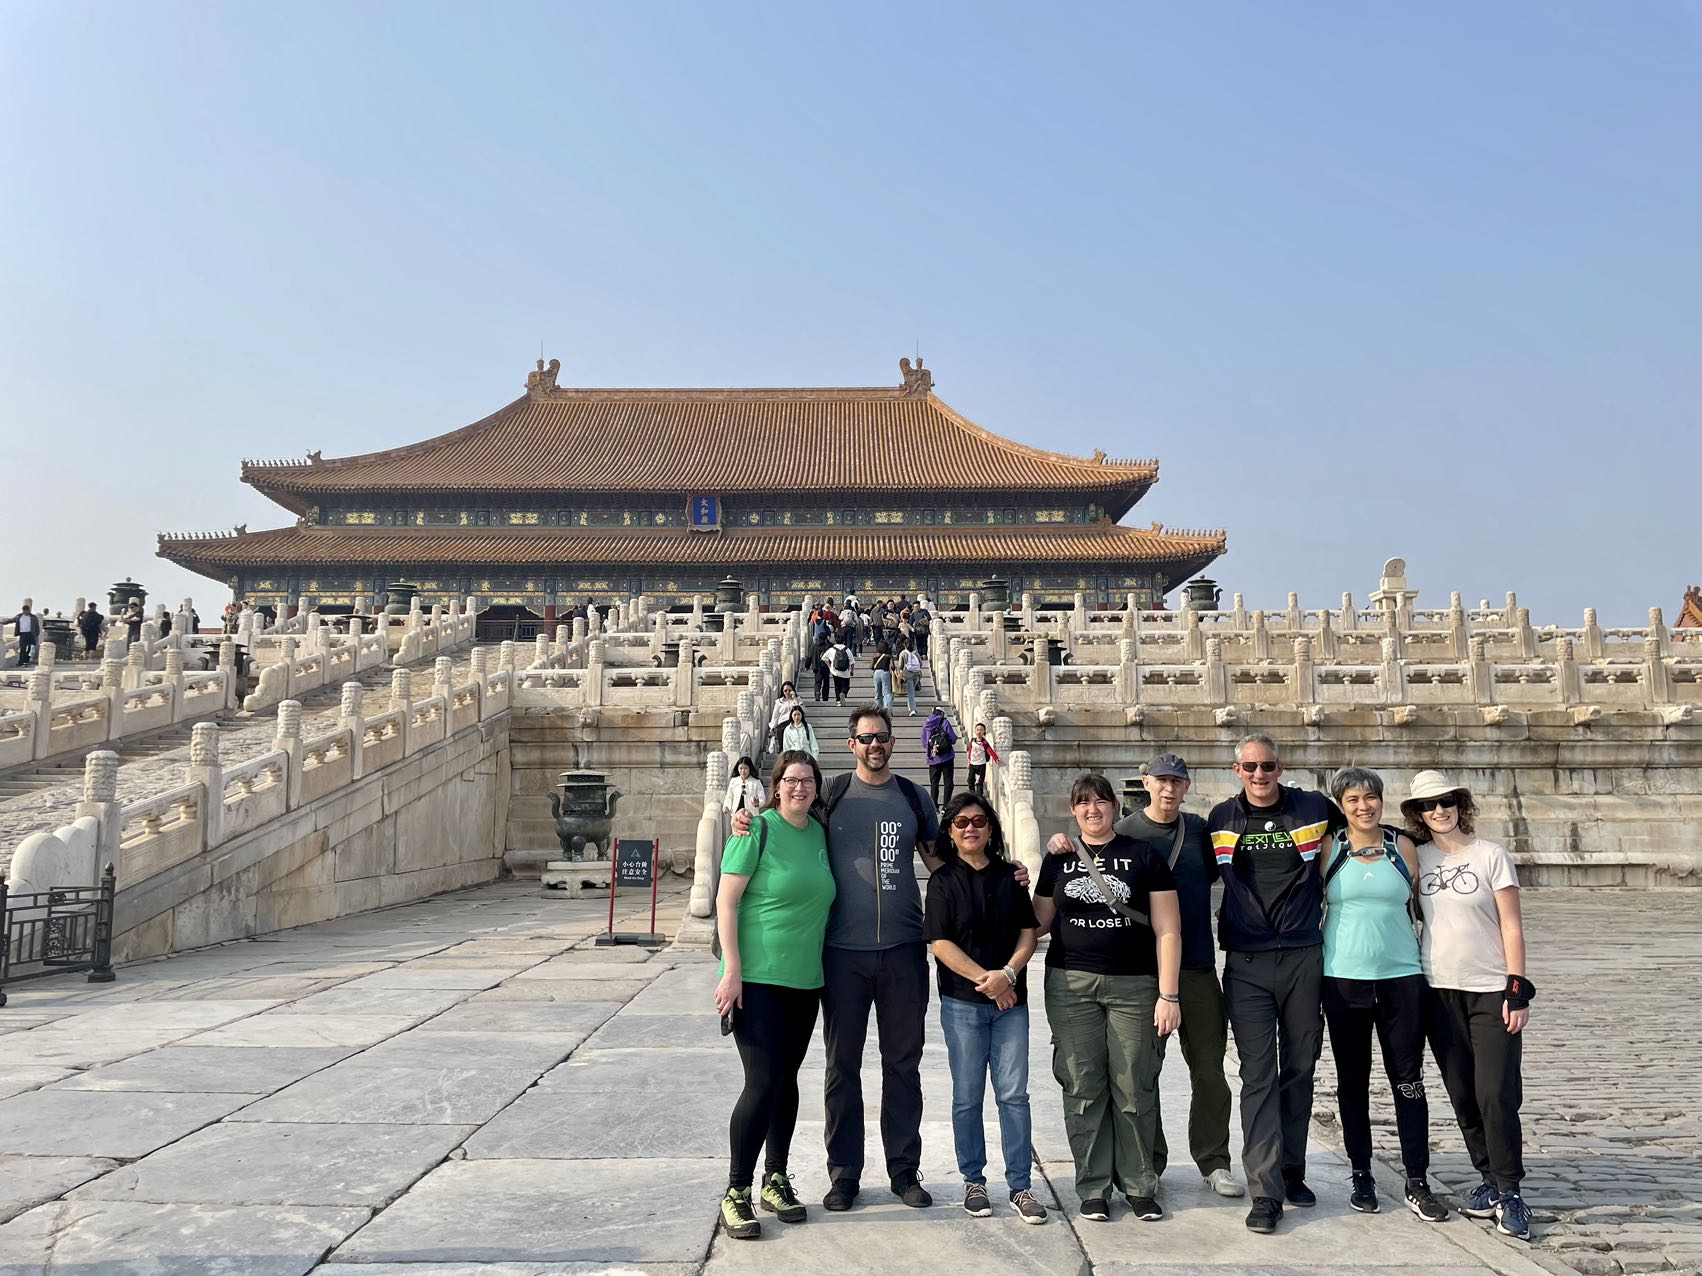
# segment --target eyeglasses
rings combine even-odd
[[[1247,774],[1266,773],[1276,773],[1281,763],[1274,761],[1237,762],[1237,767]]]
[[[1457,796],[1450,794],[1435,798],[1420,800],[1416,803],[1417,809],[1422,813],[1428,813],[1438,809],[1455,809],[1459,804]]]
[[[858,744],[867,745],[878,743],[882,744],[889,743],[892,739],[892,733],[888,731],[858,733],[853,737]]]
[[[988,827],[989,822],[984,815],[962,815],[952,820],[952,827],[959,830],[980,829]]]
[[[790,777],[782,777],[779,781],[780,785],[799,788],[812,787],[815,783],[814,777],[804,777],[800,778]]]

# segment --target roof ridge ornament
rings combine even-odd
[[[560,359],[550,359],[547,364],[541,356],[537,361],[535,370],[527,374],[526,387],[529,394],[539,395],[552,393],[558,389],[557,381],[561,366]]]
[[[933,390],[933,374],[924,368],[924,359],[918,354],[913,367],[910,357],[901,357],[899,363],[902,379],[901,390],[907,396],[924,396]]]

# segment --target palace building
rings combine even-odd
[[[425,603],[476,594],[482,606],[514,607],[548,618],[589,600],[646,594],[659,605],[688,605],[730,575],[767,604],[795,604],[802,595],[926,593],[947,605],[963,603],[985,578],[998,577],[1048,603],[1068,603],[1077,591],[1106,604],[1132,592],[1153,605],[1224,551],[1224,533],[1128,527],[1118,523],[1158,479],[1157,461],[1067,456],[1003,439],[962,417],[932,392],[932,375],[919,360],[901,360],[901,385],[869,388],[596,389],[559,386],[559,361],[539,362],[524,395],[480,421],[409,446],[351,457],[243,462],[242,479],[297,516],[291,527],[159,537],[159,555],[229,586],[235,595],[265,607],[295,602],[339,611],[395,582],[415,582]]]

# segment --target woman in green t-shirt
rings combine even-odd
[[[721,1204],[721,1227],[734,1239],[754,1238],[761,1231],[751,1201],[757,1152],[767,1143],[760,1205],[786,1222],[801,1222],[807,1214],[788,1181],[787,1161],[799,1105],[797,1076],[812,1037],[824,981],[822,957],[828,914],[835,895],[823,825],[811,814],[821,789],[821,771],[810,752],[788,749],[775,763],[767,806],[745,836],[732,836],[725,849],[717,898],[717,933],[723,954],[722,976],[714,994],[717,1011],[730,1021],[744,1070],[744,1086],[730,1118],[730,1184]]]

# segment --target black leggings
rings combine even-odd
[[[1397,1129],[1407,1178],[1425,1178],[1429,1167],[1428,1110],[1423,1081],[1422,974],[1383,980],[1323,979],[1322,1004],[1337,1072],[1337,1098],[1344,1146],[1353,1171],[1369,1171],[1372,1153],[1369,1099],[1372,1036],[1375,1030],[1393,1097]]]
[[[821,989],[803,990],[765,983],[744,983],[743,1006],[734,1013],[734,1037],[744,1069],[744,1087],[732,1112],[729,1134],[731,1152],[729,1186],[742,1189],[751,1187],[758,1154],[766,1142],[765,1174],[785,1173],[799,1106],[798,1074],[814,1031],[820,1003]]]
[[[929,765],[929,778],[930,796],[936,806],[941,806],[950,800],[954,787],[955,759],[941,763]],[[940,796],[943,782],[944,797]]]
[[[1502,1017],[1503,993],[1427,988],[1424,997],[1424,1028],[1475,1170],[1484,1179],[1493,1181],[1502,1193],[1517,1191],[1524,1175],[1520,1110],[1522,1099],[1521,1055],[1522,1036],[1509,1033]]]

